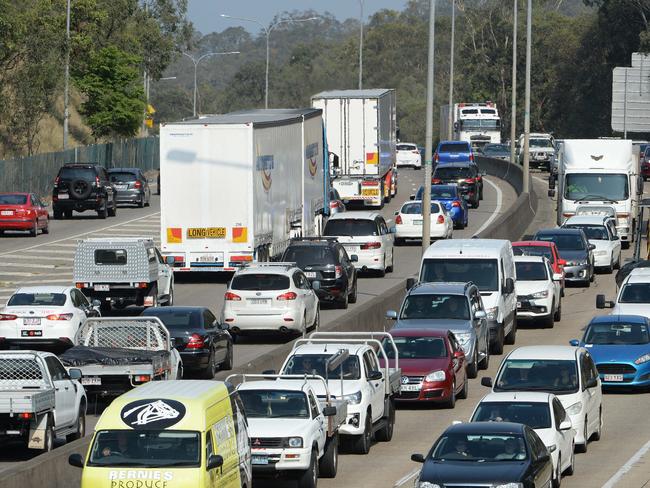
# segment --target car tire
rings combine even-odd
[[[100,219],[106,219],[108,215],[107,202],[105,202],[101,208],[97,210],[99,220]]]
[[[474,210],[475,209],[479,208],[480,204],[480,199],[478,198],[474,201],[473,206]]]
[[[584,426],[584,443],[582,444],[578,444],[575,446],[575,450],[580,453],[587,453],[588,451],[588,442],[589,438],[588,433],[588,422],[587,417],[585,417]]]
[[[383,277],[385,276],[387,271],[386,260],[386,255],[384,254],[382,261],[382,268],[378,270],[377,271],[377,276],[379,277]]]
[[[572,476],[575,472],[575,445],[574,445],[571,451],[571,461],[569,467],[563,472],[568,476]]]
[[[553,316],[553,320],[556,322],[560,322],[561,321],[562,309],[561,300],[560,303],[558,307]]]
[[[497,337],[494,341],[490,343],[490,353],[499,355],[503,354],[504,346],[504,334],[503,327],[499,327],[499,331],[498,332]]]
[[[71,219],[73,216],[73,211],[71,210],[66,210],[64,213],[66,219]]]
[[[225,371],[229,371],[233,369],[234,365],[234,348],[232,344],[228,345],[228,350],[225,361],[220,365],[220,370]]]
[[[46,224],[44,228],[42,229],[42,233],[45,234],[49,234],[49,217],[46,222]]]
[[[513,323],[511,331],[505,336],[504,341],[505,344],[511,345],[515,344],[516,340],[517,326],[517,320],[516,315],[514,319],[513,318]]]
[[[449,399],[444,404],[445,408],[451,409],[455,408],[456,400],[456,385],[455,378],[452,383],[452,385]]]
[[[33,225],[29,233],[31,237],[37,237],[38,233],[38,222],[36,219],[33,223]]]
[[[559,456],[558,459],[558,463],[553,474],[553,477],[551,481],[551,486],[554,488],[560,488],[561,484],[561,456]]]
[[[486,353],[485,356],[479,363],[479,369],[482,370],[487,370],[489,367],[490,356],[489,351],[489,346],[487,351],[486,349]]]
[[[464,384],[462,390],[459,392],[457,397],[460,399],[467,399],[468,397],[469,383],[468,378],[469,374],[466,374],[465,377]]]
[[[60,209],[54,208],[53,211],[53,216],[54,220],[62,220],[63,218],[63,213]]]
[[[387,421],[385,425],[380,429],[376,433],[375,437],[377,441],[384,442],[390,442],[393,436],[395,420],[395,407],[394,402],[391,398],[388,402],[389,408]]]
[[[349,295],[347,294],[342,298],[344,299],[339,300],[337,304],[339,309],[347,309],[348,307],[349,299]]]
[[[315,317],[313,322],[310,328],[313,331],[318,331],[320,326],[320,307],[318,304],[317,307]]]
[[[319,462],[319,476],[325,478],[335,478],[338,470],[338,434],[336,434],[331,438],[330,438],[325,447],[325,451]]]
[[[598,429],[592,434],[591,439],[594,441],[600,441],[602,436],[602,424],[603,426],[602,417],[602,407],[599,411],[599,420]]]
[[[474,351],[474,355],[472,364],[467,364],[467,376],[472,379],[477,377],[478,373],[478,358],[477,345],[475,345]]]
[[[138,208],[143,208],[145,205],[145,195],[143,194],[141,199],[139,200],[137,204]]]
[[[299,488],[316,488],[317,484],[318,476],[318,464],[317,459],[318,455],[317,451],[313,449],[311,454],[310,461],[310,466],[307,470],[303,471],[299,478],[297,483]]]
[[[115,198],[113,201],[113,204],[110,209],[107,209],[108,216],[111,217],[115,217],[117,213],[117,204]]]
[[[174,300],[174,288],[172,283],[169,288],[169,292],[168,297],[164,305],[170,307],[173,306]]]
[[[210,354],[208,360],[208,364],[205,369],[201,371],[201,375],[203,379],[212,380],[216,374],[218,370],[214,355],[214,351],[210,349]]]
[[[370,411],[367,411],[364,432],[353,440],[353,449],[355,453],[360,454],[368,454],[370,450],[371,445],[373,436],[372,433],[372,423],[370,413]]]
[[[386,269],[387,272],[392,273],[394,270],[394,250],[391,256],[391,263],[389,267],[387,268]]]
[[[354,283],[353,292],[349,294],[348,299],[349,303],[356,303],[358,298],[358,282],[355,278]]]
[[[69,186],[69,193],[72,198],[78,200],[84,200],[89,197],[92,191],[92,187],[90,183],[83,179],[78,179],[72,181]]]
[[[82,403],[82,405],[80,405],[77,422],[77,428],[75,432],[66,436],[66,442],[71,442],[75,440],[80,439],[84,437],[86,432],[86,411],[85,404]]]

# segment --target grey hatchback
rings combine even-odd
[[[112,168],[108,170],[109,179],[115,186],[117,198],[117,203],[124,204],[135,204],[140,207],[149,206],[151,197],[151,191],[147,179],[141,170],[137,168]]]
[[[467,373],[470,378],[476,378],[479,369],[487,369],[489,362],[489,330],[486,314],[478,288],[473,282],[468,283],[419,283],[411,288],[404,299],[399,313],[390,309],[386,314],[387,318],[396,321],[394,329],[427,329],[448,330],[454,333],[467,358]]]

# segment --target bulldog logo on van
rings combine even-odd
[[[186,415],[186,409],[184,405],[178,401],[165,399],[145,399],[132,402],[122,407],[121,416],[122,421],[130,427],[137,430],[158,429],[164,429],[176,424]]]
[[[257,156],[256,169],[260,174],[263,187],[267,193],[270,189],[272,184],[272,171],[274,168],[274,156],[272,155]]]
[[[318,159],[317,157],[319,153],[318,148],[318,143],[313,143],[308,145],[305,149],[305,157],[308,161],[308,170],[312,178],[314,178],[318,170]]]

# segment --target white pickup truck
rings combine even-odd
[[[242,400],[248,421],[252,455],[252,466],[254,478],[288,477],[297,479],[299,488],[315,488],[319,477],[332,478],[336,476],[338,464],[338,430],[347,419],[347,401],[332,399],[324,377],[314,375],[245,375],[231,375],[226,381],[238,378],[242,379],[237,389]],[[347,358],[347,354],[333,354],[328,363],[331,370],[335,370]],[[319,399],[310,382],[319,382],[326,393],[326,398]]]
[[[286,359],[281,369],[281,374],[314,374],[324,377],[328,386],[334,397],[348,401],[348,412],[345,424],[340,427],[339,434],[351,440],[351,448],[357,453],[368,454],[373,438],[379,441],[390,441],[393,435],[395,416],[394,399],[400,388],[401,372],[399,365],[397,348],[390,334],[383,332],[314,332],[307,338],[295,341],[292,351]],[[326,366],[330,357],[339,351],[346,351],[350,355],[331,375]],[[320,399],[328,393],[320,381],[309,380]],[[391,347],[395,353],[394,367],[390,367],[384,347]],[[385,368],[380,366],[378,355],[384,359]]]
[[[28,448],[47,452],[52,450],[55,438],[65,436],[68,441],[85,436],[85,421],[87,401],[83,386],[77,381],[81,376],[79,369],[71,369],[68,373],[55,355],[47,352],[29,351],[2,351],[0,355],[0,442],[9,439],[22,438],[26,443]]]
[[[63,363],[67,368],[77,368],[82,372],[81,382],[90,394],[98,396],[118,396],[136,386],[151,381],[183,378],[182,361],[179,353],[173,346],[169,331],[158,317],[150,316],[133,317],[90,318],[79,329],[74,339],[75,346],[67,350],[60,356]]]

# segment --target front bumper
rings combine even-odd
[[[644,388],[650,386],[650,361],[636,366],[633,362],[617,362],[615,363],[597,363],[596,366],[599,370],[599,374],[603,388],[614,389],[639,388]],[[605,367],[607,370],[601,372]]]
[[[275,449],[269,448],[251,448],[251,454],[253,462],[252,469],[256,475],[261,474],[275,475],[280,471],[291,471],[298,470],[303,471],[309,469],[311,460],[311,446],[308,448],[279,448]]]
[[[23,230],[25,231],[33,229],[34,223],[34,219],[22,218],[11,218],[13,219],[2,218],[0,221],[0,230]]]
[[[421,402],[440,403],[448,401],[452,393],[452,385],[450,381],[446,380],[441,382],[426,382],[420,384],[421,388],[415,391],[400,391],[395,397],[396,401],[407,403],[408,402]]]
[[[572,282],[584,282],[589,280],[589,263],[581,265],[573,266],[564,266],[565,274],[565,281]]]
[[[400,238],[421,239],[422,235],[422,225],[413,225],[401,224],[396,226],[395,238]],[[448,237],[447,226],[443,224],[432,223],[430,226],[430,237],[435,238],[444,238]]]
[[[517,297],[517,318],[530,319],[547,317],[553,313],[552,306],[553,297],[551,296],[545,298],[534,299],[529,297]]]

